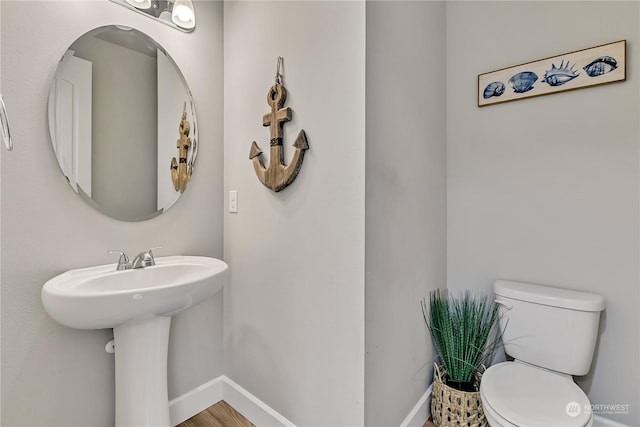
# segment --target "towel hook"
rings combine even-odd
[[[13,144],[11,138],[9,127],[8,119],[2,93],[0,95],[0,121],[2,137],[4,144],[8,151],[13,150]]]

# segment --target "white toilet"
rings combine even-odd
[[[600,295],[532,284],[499,280],[494,283],[495,300],[500,304],[500,324],[503,331],[504,350],[515,361],[499,363],[488,368],[482,378],[480,392],[484,412],[491,427],[587,427],[593,425],[590,402],[584,392],[574,383],[572,375],[583,376],[589,371],[596,342],[600,313],[604,308],[604,298]]]

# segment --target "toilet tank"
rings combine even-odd
[[[588,373],[593,356],[597,336],[600,313],[604,308],[604,298],[596,294],[526,283],[499,280],[494,283],[494,292],[499,305],[500,321],[505,353],[514,358],[544,368],[567,374],[580,376]]]

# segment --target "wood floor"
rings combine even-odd
[[[210,407],[180,424],[176,427],[256,427],[232,407],[224,401],[221,401]],[[431,422],[431,418],[425,422],[424,427],[437,427]]]
[[[432,421],[431,416],[425,423],[423,426],[424,427],[436,427],[435,424],[432,423]]]
[[[254,425],[232,407],[223,400],[190,418],[177,426],[178,427],[256,427]]]

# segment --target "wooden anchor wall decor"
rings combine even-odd
[[[179,131],[180,137],[177,141],[176,145],[179,151],[179,160],[178,162],[174,156],[171,161],[171,177],[175,190],[182,193],[186,188],[191,178],[193,165],[189,164],[188,163],[187,159],[191,145],[191,139],[189,138],[190,128],[189,122],[186,119],[186,103],[185,101],[181,120],[179,126]]]
[[[278,57],[276,79],[275,83],[269,90],[267,94],[267,102],[271,107],[271,111],[263,116],[263,126],[270,126],[270,159],[268,167],[265,167],[261,157],[262,151],[254,140],[252,144],[249,157],[252,161],[255,172],[260,182],[275,192],[279,192],[293,182],[301,169],[305,152],[309,147],[304,129],[300,131],[293,145],[295,152],[289,165],[285,165],[284,161],[283,138],[283,123],[290,121],[292,117],[292,111],[290,107],[283,108],[287,94],[286,88],[282,85],[281,80],[280,68],[283,61],[283,57]]]

